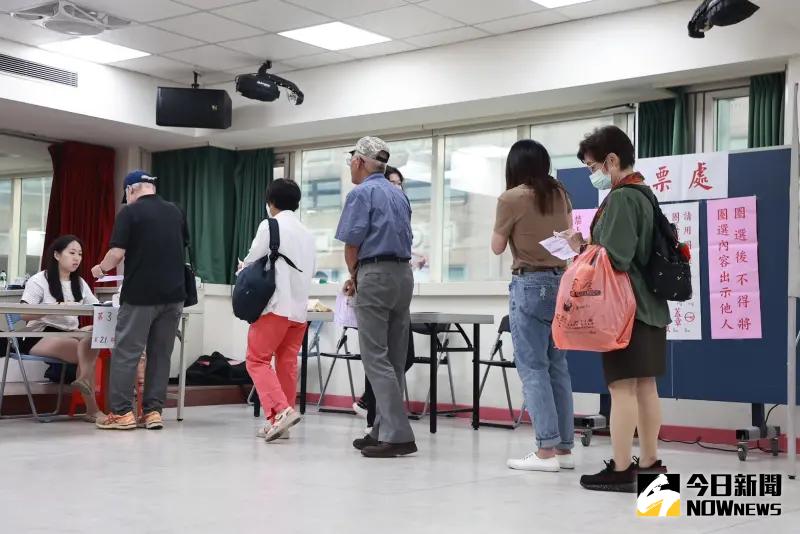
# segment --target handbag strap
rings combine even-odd
[[[269,218],[267,219],[269,227],[270,241],[269,245],[270,253],[267,257],[271,265],[271,269],[274,269],[275,263],[279,258],[283,258],[289,266],[302,273],[302,271],[287,257],[279,252],[280,242],[280,234],[278,222],[275,218]]]

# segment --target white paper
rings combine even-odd
[[[353,304],[353,298],[347,296],[340,292],[337,295],[334,314],[334,322],[337,326],[352,328],[358,328],[357,321]]]
[[[683,193],[680,200],[704,200],[724,198],[728,198],[729,170],[729,152],[716,152],[687,155],[683,157]]]
[[[121,281],[125,278],[123,275],[107,275],[96,280],[96,282],[101,283],[105,283]]]
[[[679,240],[690,245],[693,298],[684,302],[668,302],[672,322],[667,329],[667,339],[674,340],[702,340],[702,320],[700,299],[702,294],[700,278],[700,235],[699,202],[694,202],[661,205],[662,211],[669,221],[677,226]]]
[[[569,260],[575,257],[577,254],[570,246],[567,240],[562,237],[553,236],[540,242],[540,243],[549,253],[558,258],[564,260]]]
[[[718,199],[728,197],[729,152],[724,152],[705,153],[639,159],[634,167],[644,176],[646,184],[650,186],[660,203],[682,201]],[[604,201],[610,190],[598,191],[598,205]]]
[[[94,306],[94,317],[92,335],[92,349],[103,349],[114,348],[115,344],[115,335],[117,323],[117,316],[119,309],[111,306]]]
[[[680,201],[684,190],[683,156],[668,156],[656,158],[647,158],[639,160],[636,165],[636,169],[644,176],[646,184],[650,186],[660,203]]]

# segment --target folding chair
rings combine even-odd
[[[327,389],[335,366],[338,360],[344,360],[346,363],[351,394],[351,398],[353,403],[357,402],[354,386],[351,362],[361,360],[361,355],[351,353],[348,346],[348,333],[358,331],[354,327],[343,326],[341,334],[337,342],[335,353],[319,353],[319,368],[321,374],[321,367],[322,357],[331,358],[332,362],[323,386],[320,391],[320,395],[317,406],[321,411],[326,411],[322,406]],[[343,410],[348,413],[353,413],[352,410]],[[342,411],[340,410],[327,410],[330,411]]]
[[[517,418],[515,418],[511,399],[507,373],[507,369],[516,368],[515,361],[506,359],[503,353],[503,334],[510,334],[510,323],[509,316],[507,315],[501,320],[496,341],[492,348],[491,355],[489,360],[480,360],[480,364],[487,366],[480,385],[479,394],[479,399],[482,394],[490,370],[494,367],[499,367],[502,372],[508,407],[511,424],[487,422],[488,423],[481,422],[481,426],[485,426],[514,429],[520,424],[525,411],[525,407],[524,403]]]
[[[61,360],[53,358],[22,354],[20,350],[17,337],[9,337],[8,341],[0,388],[0,418],[25,418],[32,417],[43,423],[51,421],[51,417],[58,415],[60,411],[65,380],[66,364]],[[53,412],[45,413],[39,413],[36,408],[31,388],[31,383],[28,378],[23,362],[33,361],[51,364],[61,364],[61,370],[56,408]],[[17,361],[19,366],[30,407],[31,413],[26,415],[2,416],[2,407],[9,363],[12,359]],[[9,332],[17,332],[15,325],[22,318],[16,314],[5,314],[5,319]],[[20,337],[24,337],[24,332],[20,332]]]
[[[448,350],[450,340],[448,337],[449,333],[459,333],[459,330],[452,330],[450,324],[438,324],[434,325],[424,324],[411,324],[411,331],[417,334],[424,335],[430,339],[432,329],[435,329],[437,346],[436,347],[437,358],[436,365],[437,374],[440,366],[444,364],[447,368],[452,405],[456,405],[452,372],[450,364],[450,354]],[[430,384],[422,412],[410,415],[412,418],[417,420],[427,415],[430,401]],[[430,356],[414,356],[414,364],[430,365],[431,360]],[[407,383],[405,389],[406,401],[409,404]],[[438,412],[443,415],[447,415],[446,411],[442,412]]]

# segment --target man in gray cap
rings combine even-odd
[[[355,309],[358,325],[360,350],[366,374],[372,385],[376,399],[376,417],[371,433],[352,443],[366,457],[387,458],[411,454],[418,451],[403,401],[404,367],[406,360],[410,323],[410,306],[414,282],[410,264],[412,239],[410,202],[401,189],[394,186],[383,175],[389,159],[389,149],[385,142],[375,137],[365,137],[359,140],[348,159],[352,180],[356,187],[348,194],[335,237],[345,243],[345,257],[351,278],[344,285],[345,294],[356,295]]]

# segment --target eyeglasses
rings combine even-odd
[[[350,166],[355,159],[363,159],[363,157],[358,154],[353,153],[355,154],[348,154],[345,159],[347,167],[348,166]]]

